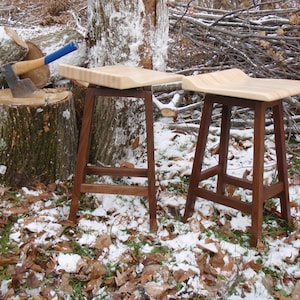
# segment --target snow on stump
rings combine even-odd
[[[56,180],[66,180],[74,171],[77,147],[77,130],[75,110],[72,92],[53,89],[38,90],[27,98],[13,98],[10,89],[0,90],[0,184],[4,184],[8,186],[17,187],[26,186],[41,182],[47,184]]]

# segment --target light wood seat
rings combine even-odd
[[[183,78],[183,75],[173,74],[175,73],[162,72],[143,68],[124,65],[117,65],[100,67],[87,69],[87,68],[80,67],[63,64],[59,65],[59,72],[61,76],[99,86],[101,86],[119,90],[136,88],[141,87],[146,87],[157,84],[179,81]]]
[[[86,83],[89,87],[87,88],[79,142],[77,158],[69,217],[71,221],[76,222],[79,205],[80,197],[82,193],[97,193],[114,194],[131,195],[147,197],[149,201],[150,231],[157,231],[156,210],[156,206],[157,202],[156,198],[155,175],[154,146],[153,119],[153,110],[151,85],[176,81],[180,81],[183,76],[169,73],[122,65],[114,66],[110,66],[88,69],[64,64],[59,66],[59,71],[61,76]],[[146,131],[147,151],[147,168],[129,168],[90,166],[88,161],[91,144],[92,125],[95,101],[98,101],[99,96],[130,98],[140,98],[144,100],[145,106]],[[122,177],[144,177],[148,179],[146,186],[133,186],[86,183],[86,175],[104,175]]]
[[[222,71],[209,73],[200,75],[188,76],[182,78],[182,87],[187,90],[195,91],[205,93],[225,96],[241,98],[267,102],[281,99],[295,95],[300,94],[300,82],[297,80],[277,79],[259,78],[252,78],[239,69],[230,69]]]
[[[183,221],[187,221],[193,212],[196,199],[198,197],[231,207],[251,215],[251,245],[255,247],[262,244],[262,227],[264,203],[268,198],[279,197],[281,208],[281,218],[291,221],[289,197],[284,126],[284,117],[282,103],[282,99],[289,96],[300,94],[300,81],[275,79],[263,79],[251,78],[239,69],[231,69],[223,71],[200,75],[190,76],[182,78],[182,85],[184,89],[197,92],[205,93],[204,103],[192,171]],[[254,141],[253,164],[253,176],[252,181],[235,177],[227,173],[227,160],[231,121],[231,111],[234,106],[246,107],[254,110]],[[267,109],[271,109],[273,113],[275,142],[278,174],[278,181],[270,186],[264,185],[264,160],[265,118]],[[218,164],[203,171],[202,168],[213,109],[215,103],[222,105],[222,112],[221,127]],[[231,185],[252,191],[252,202],[250,203],[235,198],[226,193],[226,185]],[[201,186],[201,182],[216,175],[216,189],[213,191]]]

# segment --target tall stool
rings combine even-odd
[[[282,104],[282,99],[289,96],[300,94],[300,81],[275,79],[261,79],[251,78],[237,68],[223,71],[200,75],[183,77],[183,89],[205,93],[205,97],[195,155],[183,220],[186,221],[193,214],[196,198],[199,197],[236,209],[251,216],[251,246],[256,247],[262,243],[263,206],[265,201],[273,197],[280,197],[281,217],[289,221],[291,220],[289,197],[284,126],[284,116]],[[233,106],[251,108],[254,112],[254,142],[253,165],[253,177],[252,181],[232,176],[227,173],[227,160],[231,121],[231,110]],[[278,175],[278,182],[268,186],[264,185],[264,161],[265,117],[267,109],[271,109],[273,113],[274,128]],[[203,171],[202,168],[214,103],[222,104],[221,128],[219,150],[218,164]],[[226,194],[226,185],[231,185],[252,191],[252,202],[249,203]],[[201,181],[217,175],[217,180],[215,192],[201,187]]]
[[[182,76],[168,73],[121,65],[88,69],[66,65],[60,65],[59,70],[61,76],[93,84],[97,86],[87,88],[84,106],[81,131],[80,135],[71,204],[69,216],[69,220],[76,222],[78,209],[80,204],[80,196],[84,193],[97,193],[112,194],[131,195],[147,197],[149,201],[150,231],[157,231],[156,210],[157,201],[156,198],[154,148],[153,115],[152,96],[151,85],[181,80]],[[129,98],[140,98],[144,100],[145,106],[146,135],[147,145],[147,168],[133,168],[111,167],[95,166],[89,165],[89,157],[91,144],[92,128],[92,124],[95,102],[99,96],[103,96]],[[144,177],[148,180],[146,185],[142,186],[116,185],[106,184],[86,183],[86,176],[88,175],[130,177]]]

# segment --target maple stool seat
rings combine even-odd
[[[118,65],[88,69],[69,65],[62,64],[58,67],[60,75],[71,79],[95,85],[94,87],[88,87],[86,92],[82,122],[78,150],[71,204],[69,216],[69,220],[76,222],[81,193],[99,193],[144,196],[149,199],[150,231],[157,231],[156,212],[156,207],[157,203],[156,199],[154,145],[153,113],[151,85],[177,81],[181,81],[182,75],[173,74],[134,67]],[[147,149],[147,168],[135,168],[113,167],[91,166],[88,161],[91,145],[92,125],[95,102],[98,96],[103,96],[129,98],[140,98],[144,100],[145,106],[146,131]],[[147,185],[143,186],[115,185],[106,184],[86,183],[86,175],[97,175],[101,176],[105,175],[123,177],[143,177],[147,178]]]
[[[273,197],[280,197],[281,217],[290,222],[290,210],[286,153],[283,106],[282,99],[289,96],[300,94],[300,81],[292,80],[251,78],[239,69],[231,69],[223,71],[200,75],[189,76],[182,78],[182,87],[186,90],[205,93],[204,103],[195,154],[183,221],[186,221],[193,214],[196,198],[200,197],[238,210],[251,215],[251,246],[256,247],[262,243],[262,227],[264,202]],[[254,110],[254,141],[253,164],[253,174],[252,181],[232,176],[227,173],[227,160],[231,121],[231,110],[233,106],[245,107]],[[271,109],[273,113],[275,144],[278,174],[278,182],[271,185],[264,185],[264,161],[265,117],[267,109]],[[222,110],[218,164],[203,171],[202,168],[214,103],[221,104]],[[226,184],[252,191],[252,203],[236,199],[226,193]],[[208,190],[201,186],[201,181],[216,176],[217,183],[215,191]]]

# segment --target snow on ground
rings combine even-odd
[[[297,226],[287,235],[283,223],[273,218],[266,218],[264,222],[264,249],[254,249],[249,246],[249,237],[250,217],[235,210],[200,199],[196,202],[195,211],[189,222],[185,224],[180,221],[184,209],[187,187],[187,177],[191,171],[197,135],[179,130],[171,130],[167,127],[170,120],[162,118],[155,122],[156,166],[158,190],[158,234],[150,233],[147,206],[147,201],[138,197],[107,195],[87,195],[82,201],[80,211],[80,219],[76,228],[67,223],[70,200],[63,198],[53,192],[50,199],[40,199],[31,203],[26,212],[19,216],[10,233],[10,242],[17,245],[19,256],[15,270],[23,270],[32,252],[37,251],[47,266],[43,271],[42,264],[35,261],[35,268],[27,267],[26,274],[34,274],[39,284],[34,285],[25,274],[19,281],[19,286],[15,286],[16,276],[14,272],[1,282],[0,294],[2,299],[21,299],[22,295],[31,295],[33,299],[215,299],[300,299],[299,281],[300,276],[299,259],[300,246],[298,229],[300,212],[299,186],[291,185],[290,194],[292,205],[292,215]],[[253,146],[249,137],[251,130],[241,130],[235,133],[239,135],[239,142],[231,140],[229,170],[234,175],[251,174],[251,158]],[[276,175],[273,135],[269,135],[266,141],[266,181],[271,182]],[[217,159],[212,150],[218,145],[217,127],[209,136],[205,161],[206,168],[215,163]],[[26,197],[37,197],[44,191],[34,191],[24,187],[21,192],[20,201],[26,203]],[[13,210],[2,202],[1,207],[2,214],[8,217],[13,214]],[[236,193],[246,200],[251,200],[250,195],[237,189]],[[76,280],[81,283],[80,292],[70,283]],[[27,288],[21,288],[23,278],[26,278]],[[214,180],[207,180],[207,186],[214,186]],[[137,167],[145,162],[141,157]],[[127,183],[135,183],[134,179],[128,179]],[[272,204],[278,206],[278,202],[274,200]],[[77,293],[84,295],[80,298]]]

